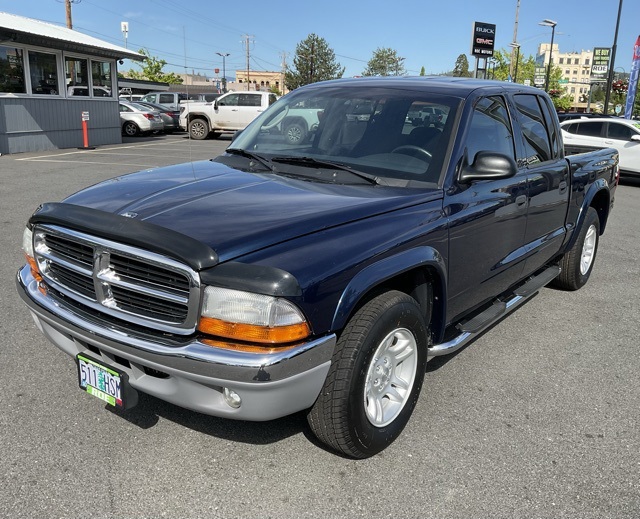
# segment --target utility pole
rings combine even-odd
[[[605,102],[603,111],[603,115],[606,116],[608,115],[608,106],[610,99],[610,95],[613,81],[617,43],[618,34],[620,22],[623,0],[619,0],[619,5],[613,45],[612,47],[606,86],[605,98]]]
[[[516,12],[515,19],[514,30],[512,42],[517,44],[517,35],[519,14],[520,0],[517,0]],[[512,79],[514,76],[514,56],[516,48],[512,46],[510,61],[509,74]],[[518,48],[518,55],[519,53],[519,46]],[[517,68],[517,61],[516,66]]]
[[[253,35],[249,35],[245,34],[246,57],[246,61],[247,83],[247,90],[250,90],[250,39],[253,38]]]
[[[71,4],[74,3],[80,3],[81,0],[65,0],[66,16],[66,27],[70,29],[72,29],[72,15]]]
[[[314,70],[314,66],[315,42],[312,41],[311,44],[310,66],[310,71],[309,84],[313,83]]]
[[[286,60],[287,60],[288,53],[284,51],[281,54],[282,60],[281,64],[280,85],[280,91],[283,96],[285,93],[285,77],[287,66]]]

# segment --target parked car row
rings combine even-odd
[[[169,133],[179,130],[179,121],[180,111],[169,109],[163,106],[143,101],[133,102],[128,102],[120,99],[119,103],[120,119],[123,135],[130,136],[144,135],[153,132],[164,132]]]
[[[569,154],[604,148],[615,148],[619,154],[619,164],[621,175],[640,176],[640,122],[616,117],[598,117],[594,118],[571,119],[561,122],[561,130],[566,152]]]

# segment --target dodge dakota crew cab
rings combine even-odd
[[[244,129],[249,123],[268,108],[278,98],[275,94],[267,92],[248,91],[246,92],[229,92],[217,98],[212,102],[188,102],[180,105],[181,114],[179,124],[182,129],[189,131],[191,138],[201,140],[209,137],[218,138],[222,132],[236,131]]]
[[[456,78],[370,78],[317,83],[296,90],[278,100],[232,141],[224,154],[213,159],[130,174],[89,187],[59,202],[44,203],[29,219],[22,243],[28,262],[17,274],[17,289],[45,336],[77,362],[79,387],[116,408],[131,407],[140,391],[198,412],[234,419],[264,421],[305,410],[311,430],[324,444],[350,457],[363,458],[380,452],[398,437],[417,403],[428,358],[457,351],[549,283],[566,290],[580,289],[592,275],[600,236],[606,227],[618,179],[618,154],[610,149],[566,157],[552,102],[543,91],[517,84]],[[291,140],[282,130],[282,122],[307,102],[323,109],[303,139]],[[406,114],[430,109],[442,115],[436,127],[428,117],[416,127]]]

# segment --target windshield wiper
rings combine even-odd
[[[231,154],[245,157],[249,159],[257,161],[270,170],[273,171],[274,167],[273,166],[268,159],[259,155],[245,150],[240,148],[227,148],[224,152]]]
[[[286,164],[306,166],[318,169],[325,168],[347,172],[355,176],[365,180],[372,184],[377,185],[381,184],[379,177],[374,176],[354,169],[341,163],[325,160],[319,160],[312,157],[304,156],[282,156],[278,157],[273,157],[271,162],[277,162]]]

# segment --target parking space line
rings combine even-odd
[[[154,169],[160,167],[159,165],[155,164],[151,165],[131,163],[113,162],[84,161],[76,164],[94,164],[98,165],[121,166],[132,166],[137,168],[141,168]],[[42,159],[38,158],[29,159],[29,161],[38,162],[63,163],[71,162],[66,160],[57,160],[45,158]],[[28,160],[26,159],[20,159],[23,160]]]

